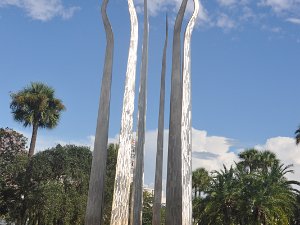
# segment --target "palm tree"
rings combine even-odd
[[[193,206],[192,215],[194,223],[195,224],[202,224],[204,223],[203,218],[203,213],[205,209],[205,204],[206,206],[205,200],[206,192],[210,186],[211,185],[212,177],[210,177],[209,173],[206,169],[202,168],[199,168],[192,172],[192,187],[193,191],[192,208]]]
[[[238,179],[235,173],[235,169],[231,166],[229,169],[224,166],[224,169],[220,171],[213,171],[213,177],[211,186],[207,192],[208,196],[207,197],[207,203],[205,211],[208,217],[209,224],[222,224],[227,225],[236,224],[236,216],[238,213],[237,207],[237,203],[239,199],[240,193],[240,188],[239,184]]]
[[[295,131],[295,135],[297,135],[295,137],[297,146],[300,142],[300,125],[299,128]]]
[[[289,224],[289,221],[294,218],[297,193],[300,192],[295,188],[300,185],[300,182],[286,179],[286,175],[292,172],[291,165],[286,166],[282,164],[275,154],[269,151],[260,151],[254,149],[243,152],[240,155],[241,162],[235,164],[235,167],[225,168],[220,171],[215,171],[210,185],[205,193],[204,198],[199,201],[195,223],[203,224],[216,225],[220,224],[231,225],[235,224],[246,225],[255,225],[260,224],[264,225],[275,224]]]
[[[33,82],[22,90],[16,93],[12,93],[11,96],[12,100],[10,106],[14,119],[19,122],[23,123],[23,127],[32,126],[32,136],[29,151],[29,157],[33,156],[37,137],[38,128],[47,128],[51,129],[57,126],[60,118],[60,112],[66,109],[61,100],[54,97],[54,89],[42,83],[37,82]]]
[[[274,165],[278,165],[280,161],[276,158],[276,154],[272,152],[267,150],[263,151],[259,151],[255,149],[249,149],[245,151],[244,151],[239,154],[239,158],[242,160],[239,164],[239,165],[245,167],[243,168],[249,172],[249,173],[253,171],[260,170],[268,170],[268,168]]]
[[[211,181],[211,176],[210,178],[209,173],[206,169],[202,168],[199,168],[192,172],[192,187],[194,191],[194,197],[196,198],[201,196],[201,192],[202,192],[206,191],[209,186]]]

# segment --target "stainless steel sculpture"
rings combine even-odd
[[[130,184],[131,155],[132,147],[132,138],[133,116],[134,107],[135,87],[136,68],[137,56],[138,32],[138,22],[135,8],[133,0],[128,0],[128,4],[130,16],[131,27],[130,44],[126,74],[125,89],[123,101],[123,105],[121,123],[121,128],[120,132],[118,157],[117,161],[115,182],[111,218],[111,225],[127,225],[128,223],[129,206]]]
[[[194,11],[192,16],[188,24],[185,32],[183,52],[183,73],[182,112],[182,128],[181,132],[182,138],[182,225],[192,225],[192,143],[191,110],[191,43],[191,37],[195,22],[197,18],[199,10],[199,0],[194,0]]]
[[[85,221],[85,225],[97,225],[102,224],[103,210],[104,182],[106,173],[107,146],[108,138],[109,117],[110,103],[111,88],[112,74],[113,54],[114,42],[114,38],[112,30],[106,11],[107,5],[109,0],[103,0],[101,11],[103,21],[106,34],[106,50],[104,67],[102,81],[100,100],[98,114],[97,125],[95,139],[93,156],[91,172],[89,186],[88,198]]]
[[[166,16],[166,33],[164,46],[163,53],[162,65],[161,78],[160,99],[159,110],[158,129],[157,144],[156,165],[155,178],[154,197],[153,212],[152,224],[155,225],[161,225],[161,216],[160,216],[162,192],[162,182],[163,154],[163,150],[164,128],[164,117],[165,95],[165,85],[166,63],[166,54],[168,42],[168,19]]]
[[[182,156],[181,145],[181,128],[182,106],[182,87],[181,64],[181,47],[180,36],[183,18],[188,0],[183,0],[181,5],[175,22],[174,29],[173,42],[172,65],[171,90],[170,107],[170,114],[169,137],[168,155],[167,178],[166,208],[166,225],[182,225],[182,164],[181,160]]]
[[[135,169],[133,183],[133,209],[132,207],[133,213],[133,219],[131,224],[136,225],[141,225],[142,223],[143,196],[144,167],[144,150],[145,138],[146,118],[146,114],[147,98],[146,100],[147,92],[147,81],[148,59],[148,40],[149,32],[148,15],[147,0],[144,0],[144,27],[143,40],[142,59],[140,79],[139,95],[138,104],[138,124],[137,135],[136,156]]]

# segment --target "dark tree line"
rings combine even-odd
[[[58,145],[55,147],[38,153],[29,158],[26,148],[27,139],[21,134],[7,128],[8,129],[0,129],[0,218],[18,225],[83,225],[84,221],[87,199],[90,169],[91,169],[92,153],[88,147],[70,145],[64,146]],[[118,145],[110,144],[108,147],[108,153],[106,179],[105,194],[104,198],[105,204],[103,219],[105,224],[110,224],[110,218],[113,194],[115,171],[117,161]],[[143,224],[152,224],[152,215],[153,195],[150,193],[144,193],[144,215]]]
[[[27,139],[22,135],[8,128],[0,130],[0,218],[21,225],[35,225],[39,224],[48,225],[83,225],[87,199],[89,175],[91,166],[92,154],[89,148],[71,145],[63,146],[59,145],[29,157],[26,150]],[[247,225],[300,224],[300,197],[298,189],[299,182],[287,179],[286,175],[292,172],[291,165],[283,165],[273,152],[265,151],[260,151],[253,149],[239,153],[240,161],[229,168],[225,167],[221,170],[210,173],[202,168],[193,171],[193,216],[194,224],[205,225]],[[104,223],[109,224],[113,193],[116,161],[117,161],[118,146],[111,144],[108,148],[107,171],[105,193]],[[153,194],[145,191],[143,209],[143,225],[152,225]],[[163,223],[164,219],[165,208],[161,210]]]
[[[26,151],[10,151],[9,149],[1,151],[0,158],[1,167],[0,190],[0,214],[8,221],[14,222],[19,225],[32,224],[83,224],[88,186],[88,182],[90,170],[92,155],[91,151],[87,148],[70,145],[64,146],[57,145],[56,147],[40,152],[29,158]],[[1,132],[0,138],[2,144],[4,139],[2,134],[8,132]],[[20,134],[16,138],[23,140]],[[20,142],[23,148],[25,142]]]

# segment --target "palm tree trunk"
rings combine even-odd
[[[162,64],[161,81],[160,96],[159,115],[158,126],[157,147],[156,164],[155,181],[154,194],[153,215],[152,224],[155,225],[160,225],[161,223],[161,215],[160,211],[161,209],[162,187],[162,179],[163,157],[163,150],[164,128],[164,117],[165,95],[165,85],[166,63],[166,55],[168,40],[168,19],[166,16],[166,33],[163,54]]]
[[[182,225],[182,162],[181,139],[181,129],[182,107],[182,87],[181,64],[181,31],[182,23],[187,4],[187,0],[183,0],[176,19],[174,29],[173,42],[172,65],[171,90],[170,107],[170,117],[169,134],[168,157],[168,165],[167,184],[166,207],[166,225]]]
[[[136,149],[135,176],[133,180],[133,190],[132,194],[134,195],[133,206],[132,211],[133,209],[133,216],[132,225],[141,225],[142,223],[143,196],[143,188],[144,166],[144,151],[145,135],[146,121],[147,89],[147,81],[148,59],[148,38],[149,34],[148,29],[149,29],[147,7],[147,0],[144,0],[144,26],[143,41],[142,60],[140,80],[140,84],[138,104],[138,119],[137,142]]]
[[[100,101],[99,106],[97,124],[95,139],[93,156],[91,172],[89,184],[88,200],[87,205],[85,220],[85,225],[96,225],[103,224],[103,212],[104,204],[103,200],[104,196],[104,192],[106,171],[107,151],[108,137],[109,117],[110,103],[112,72],[113,58],[114,38],[112,30],[106,11],[108,0],[104,0],[102,4],[101,10],[104,26],[106,33],[106,40],[107,42],[104,68],[102,80]]]
[[[38,126],[35,122],[33,125],[33,127],[31,141],[29,151],[29,157],[32,157],[34,154],[35,148],[37,137]]]

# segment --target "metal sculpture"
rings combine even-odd
[[[158,130],[157,143],[156,166],[155,179],[154,195],[153,214],[152,224],[155,225],[160,225],[161,223],[161,216],[160,216],[162,192],[162,179],[163,157],[163,150],[164,128],[164,117],[165,95],[165,85],[166,63],[166,54],[168,42],[168,19],[166,16],[166,33],[163,52],[162,66],[161,77],[160,100],[159,109]]]
[[[174,29],[173,42],[172,65],[171,90],[170,107],[170,115],[169,136],[168,155],[167,178],[166,209],[166,225],[182,225],[182,166],[181,160],[182,156],[181,147],[181,128],[182,106],[182,87],[181,64],[181,48],[180,35],[181,31],[182,23],[188,0],[183,0],[181,5],[175,22]]]
[[[199,0],[194,0],[194,11],[192,16],[188,24],[186,29],[184,38],[183,57],[183,69],[182,106],[182,128],[181,133],[182,139],[182,225],[192,225],[192,143],[191,110],[191,43],[191,37],[194,26],[198,15],[199,9]]]
[[[102,80],[100,100],[98,114],[97,125],[95,139],[93,156],[91,172],[89,184],[88,200],[87,205],[85,221],[85,225],[97,225],[102,224],[103,210],[104,183],[106,172],[107,147],[108,137],[110,102],[111,90],[112,72],[113,58],[114,38],[112,29],[106,12],[107,6],[109,0],[103,0],[101,8],[101,12],[104,26],[106,34],[106,50],[104,67]]]
[[[132,207],[133,214],[132,223],[130,224],[137,225],[141,225],[142,223],[143,196],[144,167],[144,152],[145,136],[146,120],[146,116],[147,98],[146,100],[147,92],[147,82],[148,60],[148,42],[149,32],[148,15],[147,0],[144,0],[144,27],[143,40],[142,59],[140,79],[139,95],[138,104],[138,124],[137,135],[136,156],[135,169],[133,183],[133,209]]]
[[[119,147],[116,171],[113,200],[111,216],[111,225],[127,225],[128,223],[129,206],[130,184],[130,168],[131,162],[132,140],[133,114],[134,108],[135,86],[136,68],[137,56],[138,34],[138,23],[137,16],[133,0],[128,0],[128,5],[130,16],[131,29],[130,42],[126,75],[125,88],[121,121],[121,126],[119,142]]]

